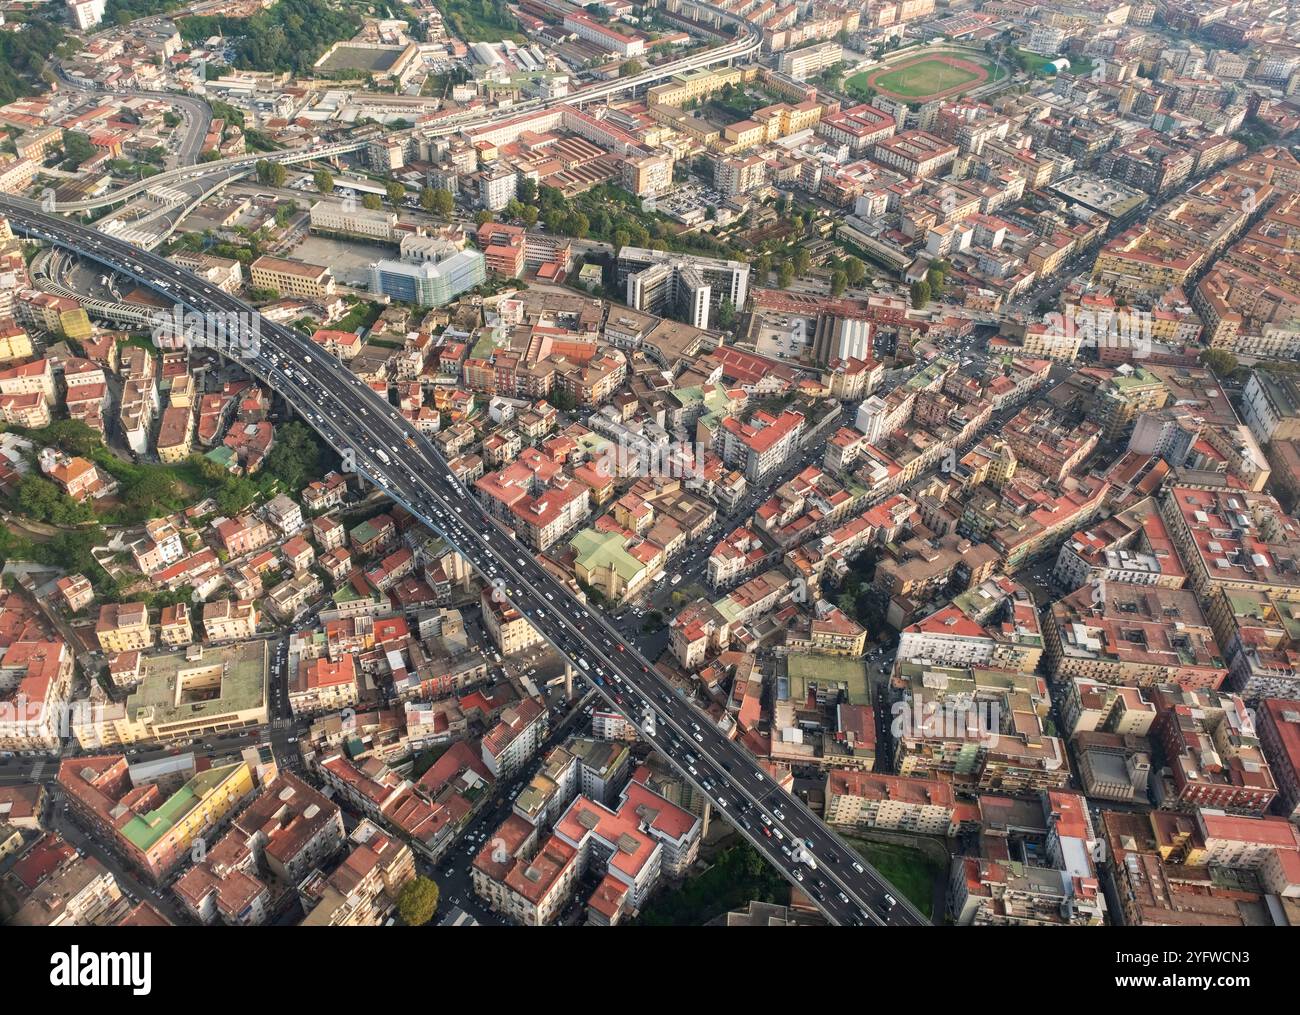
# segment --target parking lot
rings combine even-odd
[[[804,319],[796,316],[767,317],[755,338],[756,353],[773,358],[799,360],[808,353],[811,345],[811,332]]]
[[[366,244],[355,240],[341,241],[308,233],[285,255],[312,264],[329,265],[337,281],[347,286],[365,288],[369,283],[369,265],[375,261],[396,256],[396,251],[388,246],[377,244]]]

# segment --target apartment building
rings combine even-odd
[[[22,875],[39,869],[41,879],[5,921],[9,927],[84,927],[109,925],[125,904],[122,891],[114,874],[92,856],[82,857],[56,833],[47,833],[35,842],[17,862],[12,876],[18,881]]]
[[[241,557],[270,545],[275,541],[275,535],[264,521],[248,513],[237,518],[225,519],[216,526],[216,534],[226,553],[233,558]]]
[[[662,875],[681,876],[695,860],[703,826],[700,818],[649,789],[643,769],[627,785],[617,805],[612,807],[580,794],[555,824],[554,836],[575,850],[579,874],[603,877],[588,904],[589,922],[608,926],[616,924],[625,913],[639,911]]]
[[[537,750],[547,733],[549,714],[543,700],[529,697],[503,711],[497,724],[484,736],[481,746],[483,762],[495,778],[505,778],[517,771]]]
[[[57,780],[74,815],[105,841],[110,842],[139,869],[158,883],[184,860],[189,859],[194,842],[207,836],[241,805],[255,787],[252,772],[245,761],[211,767],[188,778],[176,792],[167,795],[157,783],[134,784],[124,755],[101,755],[62,760]]]
[[[874,143],[871,154],[873,160],[911,177],[926,179],[939,175],[956,160],[959,153],[957,146],[924,131],[912,130],[887,137]]]
[[[300,659],[297,669],[289,681],[288,692],[289,703],[295,716],[312,715],[339,710],[356,704],[359,699],[359,688],[355,661],[353,655],[344,653],[334,662],[328,658]]]
[[[1215,690],[1223,683],[1228,671],[1225,656],[1193,592],[1102,581],[1079,589],[1053,604],[1045,620],[1045,653],[1048,670],[1056,682],[1080,676],[1107,683],[1144,687],[1160,684],[1173,684],[1192,689]]]
[[[210,642],[217,643],[251,638],[255,636],[258,624],[258,613],[255,600],[220,600],[204,604],[202,618],[206,636]]]
[[[985,792],[1023,793],[1069,786],[1070,768],[1064,741],[1046,732],[1041,717],[1046,714],[1047,689],[1037,675],[982,667],[941,667],[922,663],[898,662],[891,682],[895,693],[894,719],[901,732],[895,739],[894,765],[899,775],[929,778],[953,778]]]
[[[764,159],[756,155],[749,156],[731,156],[719,158],[715,164],[714,178],[715,186],[724,196],[733,197],[749,193],[764,186],[767,178],[767,165]]]
[[[49,753],[58,749],[66,732],[67,703],[71,692],[73,669],[73,654],[69,646],[61,641],[39,640],[40,636],[31,631],[36,636],[14,641],[5,648],[0,663],[0,751]],[[22,623],[29,610],[24,601],[13,592],[5,598],[0,616],[8,615],[6,623]]]
[[[1171,288],[1184,285],[1204,259],[1204,251],[1190,240],[1145,226],[1137,226],[1106,242],[1100,251],[1092,269],[1092,279],[1096,283],[1110,287],[1116,295],[1129,299],[1156,299]]]
[[[1064,701],[1061,707],[1061,717],[1068,735],[1099,732],[1125,736],[1145,737],[1149,734],[1157,716],[1157,709],[1144,690],[1137,687],[1104,683],[1084,677],[1074,677],[1066,684]]]
[[[1205,597],[1211,588],[1265,592],[1284,601],[1300,601],[1300,522],[1285,513],[1275,499],[1267,494],[1229,488],[1176,485],[1165,487],[1160,496],[1160,511],[1175,546],[1187,570],[1190,588]]]
[[[282,536],[289,537],[301,531],[304,525],[304,521],[301,509],[295,501],[284,493],[280,493],[271,499],[266,506],[265,513],[266,520],[277,529]]]
[[[1097,388],[1088,416],[1101,427],[1101,440],[1114,441],[1124,434],[1141,414],[1162,408],[1168,400],[1168,392],[1158,376],[1143,368],[1125,364],[1116,368],[1115,373]]]
[[[471,868],[471,879],[476,893],[495,912],[525,926],[542,926],[551,922],[570,899],[579,876],[576,849],[553,834],[540,843],[538,830],[522,817],[513,813],[495,832],[490,843],[479,851]]]
[[[93,585],[83,574],[67,575],[59,579],[56,585],[66,608],[71,613],[77,613],[92,603],[94,599],[94,592]]]
[[[479,202],[483,208],[492,211],[498,211],[505,208],[516,197],[519,177],[518,172],[509,166],[499,165],[486,168],[477,175]]]
[[[484,628],[502,656],[513,655],[542,642],[542,637],[526,618],[506,600],[494,600],[491,589],[485,587],[480,595]]]
[[[106,604],[101,607],[96,626],[96,636],[102,651],[107,654],[145,649],[153,644],[153,633],[149,621],[147,605],[140,603],[124,603],[120,604]]]
[[[193,640],[194,634],[188,604],[178,603],[163,607],[160,614],[159,629],[159,639],[161,644],[172,648],[188,646]]]
[[[935,780],[887,775],[853,769],[833,768],[827,773],[824,817],[828,824],[854,829],[873,829],[948,837],[957,834],[956,801],[951,783]]]
[[[657,152],[649,154],[629,157],[623,161],[621,168],[621,177],[624,188],[639,197],[656,196],[672,190],[675,159],[671,152]]]
[[[827,68],[843,60],[843,48],[836,42],[823,42],[782,53],[778,59],[778,70],[797,81],[804,81],[817,75]]]
[[[1253,717],[1239,696],[1217,692],[1189,690],[1166,684],[1151,689],[1151,697],[1159,713],[1152,730],[1152,737],[1161,745],[1168,766],[1153,783],[1154,801],[1163,808],[1173,810],[1207,807],[1264,814],[1277,794],[1277,787],[1256,733]]]
[[[181,559],[186,551],[179,532],[171,521],[165,518],[156,518],[145,521],[145,536],[131,545],[131,551],[137,567],[144,573],[150,575]]]
[[[1035,671],[1043,649],[1043,637],[1036,607],[1028,590],[1005,576],[994,576],[957,595],[951,603],[901,630],[896,655],[898,659],[925,660],[943,665],[988,665],[1019,669],[1026,672]]]
[[[1300,826],[1300,703],[1292,699],[1267,698],[1260,700],[1256,713],[1256,724],[1261,747],[1276,782],[1281,812],[1293,822]]]
[[[737,311],[743,308],[747,295],[750,269],[747,263],[626,246],[620,249],[617,264],[617,281],[626,291],[626,301],[629,307],[659,316],[674,317],[698,328],[707,329],[724,302]]]
[[[392,917],[403,887],[416,877],[415,855],[408,845],[381,829],[369,819],[361,821],[348,837],[349,854],[332,874],[327,876],[317,867],[297,885],[299,900],[307,914],[299,926],[382,926]]]
[[[802,413],[788,409],[775,416],[763,410],[756,411],[747,423],[730,415],[723,420],[719,431],[722,458],[727,465],[740,469],[749,483],[756,483],[778,470],[800,452],[805,420]]]
[[[1300,693],[1300,602],[1262,590],[1215,588],[1209,592],[1207,610],[1212,625],[1223,648],[1229,670],[1228,685],[1251,701],[1264,697],[1298,698]]]
[[[1263,443],[1279,440],[1300,440],[1300,380],[1289,374],[1258,369],[1253,371],[1242,393],[1242,406],[1243,420],[1250,428],[1256,439]]]

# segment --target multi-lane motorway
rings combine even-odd
[[[235,337],[231,348],[218,348],[281,394],[346,461],[445,538],[545,636],[613,706],[641,728],[646,739],[714,802],[714,806],[788,879],[805,890],[834,924],[921,925],[927,920],[802,803],[773,784],[747,752],[729,740],[622,639],[601,613],[574,598],[512,534],[497,524],[449,471],[437,449],[346,367],[302,335],[261,318],[250,306],[157,256],[101,232],[39,211],[32,202],[0,195],[0,209],[17,233],[72,250],[152,287]]]

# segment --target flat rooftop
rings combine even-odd
[[[193,658],[185,651],[146,656],[142,661],[144,679],[126,699],[127,715],[137,722],[142,710],[152,709],[154,727],[258,709],[266,703],[267,642],[261,639],[222,647],[204,647],[200,658]]]

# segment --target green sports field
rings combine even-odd
[[[928,99],[955,95],[1001,75],[978,55],[968,52],[943,51],[916,55],[894,67],[864,71],[851,77],[846,83],[846,89],[852,94],[864,93],[867,89],[902,100]]]
[[[948,90],[980,79],[980,75],[963,68],[950,66],[937,60],[927,60],[880,76],[875,83],[879,89],[910,97],[921,97]]]

